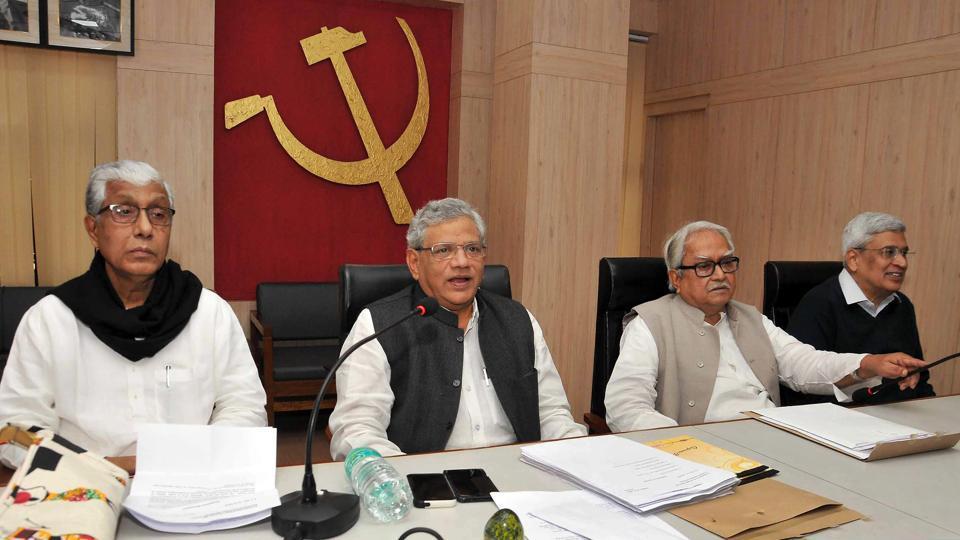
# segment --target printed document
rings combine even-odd
[[[271,428],[189,425],[151,424],[140,426],[138,434],[137,469],[125,507],[146,526],[162,531],[195,533],[240,526],[268,517],[273,506],[279,505],[279,495],[275,486],[276,430]]]

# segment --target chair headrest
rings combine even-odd
[[[272,327],[274,339],[283,340],[337,338],[339,330],[338,284],[334,282],[320,282],[284,283],[270,282],[258,284],[256,293],[257,309],[262,322]]]

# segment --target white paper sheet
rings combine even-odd
[[[773,424],[788,427],[801,432],[819,442],[846,451],[864,460],[878,443],[930,437],[932,433],[888,421],[830,403],[815,404],[765,409],[754,411]]]
[[[148,527],[169,532],[197,532],[235,527],[256,521],[269,515],[269,509],[281,503],[275,486],[276,432],[274,428],[156,424],[140,425],[138,436],[137,469],[125,507]]]
[[[530,540],[577,540],[582,538],[612,540],[633,540],[639,538],[651,540],[679,540],[687,538],[656,516],[644,516],[631,511],[605,498],[584,490],[555,492],[497,492],[490,494],[499,508],[509,508],[520,515],[526,537]]]
[[[637,511],[646,512],[677,504],[709,498],[727,493],[739,482],[732,472],[692,462],[628,439],[616,436],[605,436],[555,441],[522,447],[520,460],[562,477],[580,486],[613,499]]]

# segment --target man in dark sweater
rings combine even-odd
[[[586,435],[586,428],[573,420],[561,381],[539,325],[531,313],[515,301],[481,289],[486,250],[484,221],[465,201],[449,198],[430,202],[417,212],[408,228],[406,262],[416,283],[368,306],[361,313],[343,344],[344,351],[356,342],[404,316],[426,295],[436,299],[441,307],[433,316],[412,318],[355,351],[337,371],[337,403],[328,423],[332,433],[331,456],[342,460],[353,448],[367,446],[387,455],[485,446]]]
[[[904,352],[916,358],[923,359],[913,303],[900,291],[908,266],[907,258],[909,251],[905,235],[906,228],[902,221],[888,214],[867,212],[854,217],[846,226],[843,233],[844,271],[808,291],[791,317],[787,333],[820,350],[875,353]],[[928,381],[930,372],[923,372],[919,383],[914,389],[892,387],[870,400],[871,404],[935,395]],[[877,385],[880,380],[867,380],[864,385]]]

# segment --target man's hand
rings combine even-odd
[[[911,370],[925,366],[926,362],[912,357],[904,353],[890,353],[878,355],[870,354],[862,359],[858,373],[858,377],[865,378],[879,376],[890,379],[894,379],[905,376]],[[919,372],[898,383],[900,389],[915,388],[919,380]]]

